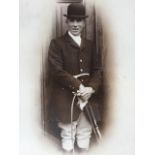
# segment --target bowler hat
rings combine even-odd
[[[79,3],[75,3],[77,4],[70,4],[67,9],[67,14],[63,15],[66,16],[68,18],[87,18],[88,16],[86,14],[85,6]]]

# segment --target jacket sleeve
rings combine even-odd
[[[92,52],[92,61],[91,72],[91,76],[90,81],[88,85],[88,86],[92,87],[95,91],[96,92],[101,84],[102,78],[102,73],[103,69],[102,66],[102,62],[101,58],[102,59],[101,55],[100,55],[96,52],[95,48],[91,48],[93,49]]]
[[[64,64],[62,52],[61,46],[55,41],[57,40],[52,40],[50,44],[48,55],[48,60],[51,72],[52,72],[52,75],[55,81],[56,81],[63,86],[67,87],[68,88],[72,91],[76,91],[78,90],[81,83],[80,80],[77,79],[73,77],[74,76],[70,74],[64,70],[64,65],[62,64]]]

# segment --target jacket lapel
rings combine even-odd
[[[85,48],[86,44],[86,39],[82,37],[81,44],[81,50],[83,50]]]

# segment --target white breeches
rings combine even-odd
[[[92,131],[92,128],[89,122],[86,118],[83,112],[80,115],[78,120],[73,122],[72,127],[71,124],[64,124],[60,122],[59,121],[58,125],[61,129],[61,136],[62,148],[67,151],[71,151],[73,148],[73,147],[75,140],[76,140],[78,147],[84,149],[88,149],[89,147],[90,140]]]

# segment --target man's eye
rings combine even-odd
[[[83,20],[80,18],[76,20],[79,22]]]
[[[75,18],[77,19],[73,18],[68,19],[72,22],[76,21],[79,22],[83,20],[80,18]]]
[[[72,22],[76,20],[75,18],[70,18],[69,20]]]

